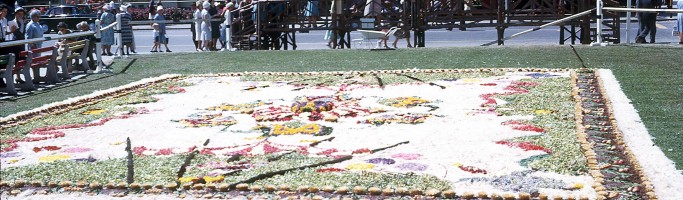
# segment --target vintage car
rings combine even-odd
[[[58,6],[54,6],[49,8],[45,14],[41,16],[41,24],[45,24],[48,28],[48,32],[52,33],[57,31],[57,24],[60,22],[65,22],[70,30],[77,30],[76,25],[83,21],[87,21],[92,26],[97,18],[97,14],[92,11],[89,5],[60,5]]]

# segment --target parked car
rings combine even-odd
[[[76,25],[82,21],[86,21],[92,26],[97,18],[97,14],[92,11],[89,5],[61,5],[50,7],[41,18],[41,24],[47,25],[49,33],[56,32],[58,31],[57,26],[58,22],[65,22],[70,30],[77,30]]]

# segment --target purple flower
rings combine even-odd
[[[92,149],[88,148],[75,147],[73,148],[69,148],[62,151],[65,153],[81,153],[83,152],[92,151]]]
[[[407,171],[425,171],[428,167],[427,165],[416,163],[403,163],[401,164],[400,164],[396,167],[399,169]]]
[[[542,78],[544,78],[557,76],[559,75],[554,75],[547,73],[528,73],[530,74],[526,74],[526,76],[529,76],[535,79]]]
[[[19,152],[8,152],[4,153],[0,153],[0,158],[8,158],[17,157],[21,155],[21,153]]]
[[[368,163],[376,164],[391,165],[395,163],[395,160],[387,158],[375,158],[367,160]]]
[[[392,155],[392,159],[393,158],[408,160],[415,160],[422,156],[421,154],[411,153],[400,153]]]

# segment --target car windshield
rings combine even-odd
[[[84,14],[91,14],[92,12],[89,7],[85,6],[79,6],[77,7],[56,7],[52,8],[49,14],[52,15],[61,15],[63,14],[67,15]]]

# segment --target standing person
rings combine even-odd
[[[683,46],[683,13],[678,13],[677,16],[677,30],[679,33],[679,44],[682,44]],[[683,9],[683,0],[678,0],[677,3],[677,9]]]
[[[209,10],[209,14],[211,15],[211,19],[213,20],[210,21],[211,27],[211,41],[210,50],[213,51],[217,51],[216,46],[218,39],[220,36],[220,24],[221,22],[216,19],[220,19],[221,17],[216,5],[214,5],[214,0],[209,0],[210,7]]]
[[[101,32],[102,55],[112,56],[113,54],[111,52],[111,47],[114,43],[114,32],[113,28],[111,28]],[[102,27],[104,27],[108,26],[116,21],[116,19],[115,15],[111,13],[112,6],[109,4],[107,4],[103,6],[104,12],[101,17],[100,20]]]
[[[43,38],[43,33],[45,32],[39,22],[40,22],[40,18],[41,14],[39,10],[34,10],[30,11],[29,15],[31,19],[31,23],[30,21],[26,26],[25,37],[25,39]],[[32,43],[28,44],[28,50],[32,49],[41,48],[42,46],[42,42],[35,42],[37,43]]]
[[[309,0],[307,2],[304,14],[305,17],[307,17],[309,23],[308,27],[311,28],[311,27],[316,28],[317,28],[317,25],[314,23],[317,21],[319,14],[319,0]]]
[[[149,51],[153,53],[160,52],[160,39],[159,28],[159,24],[155,23],[153,24],[152,25],[153,31],[154,43],[151,51]]]
[[[133,31],[132,26],[130,23],[132,20],[132,16],[128,13],[130,13],[130,5],[121,5],[120,9],[121,11],[121,33],[122,43],[119,48],[122,48],[122,54],[126,54],[130,55],[130,51],[134,52],[135,53],[134,49],[132,46],[134,39]],[[126,53],[123,53],[123,50],[126,50]]]
[[[148,19],[152,20],[155,15],[156,13],[155,7],[156,9],[156,6],[154,0],[150,0],[148,4],[149,11],[148,12],[149,14]]]
[[[163,44],[166,48],[166,52],[172,52],[168,47],[168,39],[169,39],[166,32],[165,19],[164,15],[164,10],[163,6],[159,5],[160,6],[157,6],[156,14],[154,17],[154,22],[158,24],[159,26],[159,43]]]
[[[204,1],[202,5],[204,9],[201,11],[202,15],[201,32],[201,38],[204,42],[204,50],[206,51],[210,51],[211,41],[211,28],[210,21],[211,17],[209,13],[210,3],[205,1]]]
[[[201,32],[203,31],[202,26],[202,17],[203,5],[201,0],[195,3],[196,10],[195,10],[193,18],[194,19],[193,40],[195,41],[196,51],[202,51],[203,48],[202,43],[203,39],[202,38],[203,33]]]
[[[196,38],[197,32],[196,23],[197,25],[196,17],[198,9],[196,3],[198,2],[196,2],[191,5],[191,11],[192,15],[191,19],[194,20],[190,25],[191,25],[190,29],[192,34],[192,39],[196,50],[198,50],[198,44]]]
[[[26,28],[25,10],[21,7],[17,7],[15,10],[15,19],[11,21],[8,22],[8,30],[9,34],[6,39],[9,40],[22,40],[26,37],[24,35]],[[21,47],[21,51],[25,50],[24,49],[23,46],[18,46]]]
[[[8,6],[4,4],[0,4],[0,42],[4,42],[7,38],[8,32],[8,21],[6,18],[9,8]]]
[[[638,32],[635,43],[646,43],[645,37],[650,33],[650,43],[655,43],[656,31],[657,31],[656,27],[656,23],[657,13],[642,12],[638,12],[637,14],[639,22],[639,27]],[[661,0],[636,0],[636,8],[655,8],[661,5]]]

